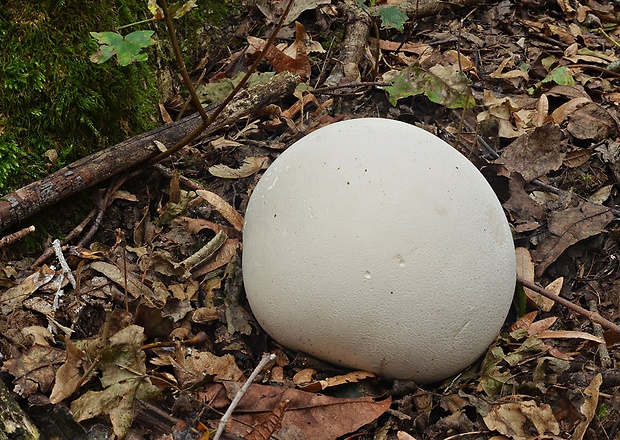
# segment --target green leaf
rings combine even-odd
[[[121,66],[126,66],[135,61],[143,61],[147,59],[148,55],[144,53],[140,53],[142,49],[152,44],[151,38],[155,31],[135,31],[124,37],[118,33],[112,32],[90,32],[91,36],[99,42],[100,46],[99,50],[90,56],[90,60],[95,63],[102,63],[108,60],[116,53],[118,61]]]
[[[454,66],[445,66],[437,65],[426,71],[416,64],[401,71],[392,81],[392,85],[383,88],[388,94],[389,101],[392,105],[396,105],[397,101],[402,98],[423,94],[427,96],[431,101],[449,108],[470,108],[476,105],[472,95],[467,77]]]
[[[378,15],[381,19],[382,27],[387,29],[392,28],[397,30],[400,32],[404,32],[404,24],[408,19],[407,15],[395,6],[382,6],[378,8]]]

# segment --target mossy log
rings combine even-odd
[[[8,439],[31,440],[37,440],[41,437],[37,428],[28,416],[11,395],[4,382],[0,379],[0,440]]]
[[[160,153],[153,141],[158,141],[170,148],[200,126],[201,122],[200,116],[196,113],[177,122],[166,125],[129,139],[114,146],[81,159],[38,181],[34,182],[3,197],[0,201],[0,231],[19,224],[34,214],[106,179],[139,166],[153,158]],[[300,80],[296,75],[284,72],[239,94],[227,107],[214,123],[205,130],[204,134],[212,133],[225,126],[233,123],[245,116],[292,93]]]

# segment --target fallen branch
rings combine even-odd
[[[134,137],[107,149],[81,159],[38,181],[32,183],[5,196],[0,199],[0,231],[16,225],[38,212],[111,177],[147,162],[161,153],[155,146],[154,141],[160,142],[167,146],[175,145],[190,133],[200,126],[202,122],[201,116],[197,113],[174,123],[166,125]],[[267,81],[240,93],[226,108],[217,120],[204,131],[203,135],[209,135],[227,125],[233,124],[243,117],[253,113],[263,107],[291,94],[300,80],[297,76],[284,71]]]

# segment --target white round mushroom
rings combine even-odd
[[[476,361],[492,343],[501,328],[511,304],[515,282],[515,254],[510,229],[498,199],[480,172],[462,155],[439,138],[413,125],[386,119],[369,118],[339,122],[320,129],[299,140],[279,156],[261,178],[250,199],[246,213],[243,240],[243,277],[248,301],[259,324],[280,344],[341,366],[369,371],[392,378],[431,382],[450,377]]]

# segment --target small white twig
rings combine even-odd
[[[219,440],[232,414],[246,392],[256,377],[268,363],[276,359],[276,354],[269,354],[265,353],[262,357],[261,360],[242,387],[237,393],[219,423],[218,428],[214,437],[213,440]]]
[[[69,280],[73,288],[76,289],[77,287],[76,281],[68,264],[63,254],[61,247],[60,241],[57,239],[55,239],[52,244],[54,250],[57,258],[59,261],[64,274]]]

